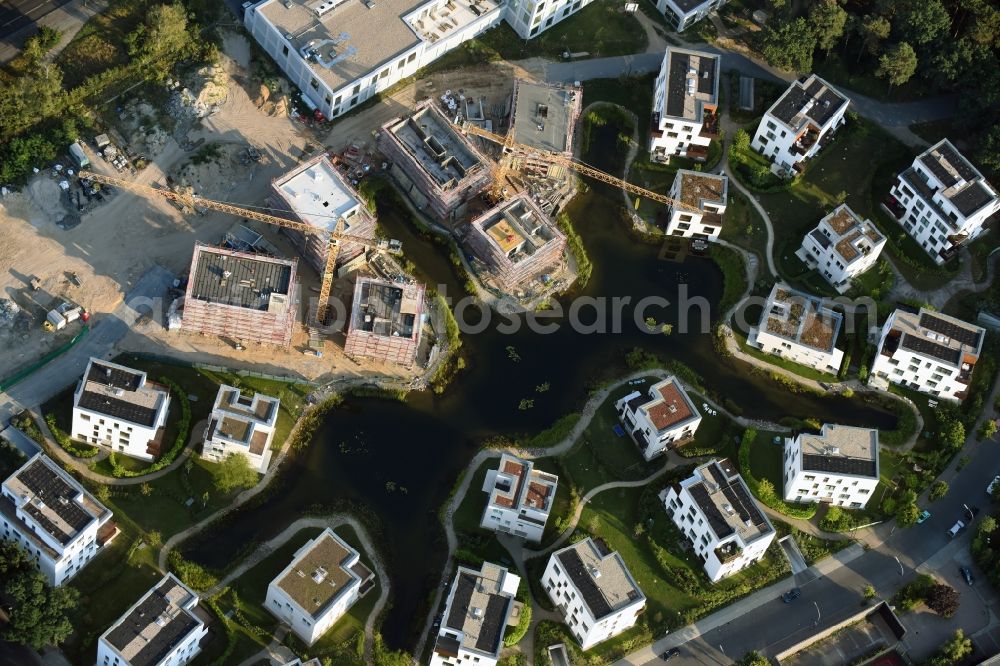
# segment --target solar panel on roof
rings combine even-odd
[[[939,152],[955,170],[963,180],[970,181],[975,180],[978,176],[973,166],[959,153],[949,144],[945,143],[938,147]]]
[[[910,334],[904,333],[902,337],[901,346],[905,349],[936,358],[942,361],[957,365],[961,356],[959,350],[950,348],[925,338]]]
[[[966,327],[960,326],[955,323],[936,316],[931,313],[925,312],[920,315],[919,324],[922,327],[941,334],[967,345],[975,347],[978,346],[981,335],[981,331],[977,330],[971,330]]]
[[[74,501],[80,491],[69,484],[39,458],[29,466],[17,473],[17,478],[46,508],[54,513],[69,526],[73,533],[67,533],[44,514],[42,508],[32,501],[21,508],[42,525],[44,529],[63,544],[69,543],[73,536],[88,525],[94,518]]]
[[[581,595],[596,620],[611,614],[612,608],[595,582],[580,556],[575,549],[571,548],[561,552],[558,556],[567,574]]]
[[[474,576],[466,573],[462,573],[456,582],[456,587],[446,625],[450,628],[461,631],[464,626],[465,617],[469,610],[470,601],[476,586],[476,581]]]
[[[993,200],[994,196],[984,188],[982,184],[978,182],[972,182],[950,198],[951,202],[955,205],[964,216],[969,216],[975,213],[987,204]]]
[[[802,466],[804,470],[857,475],[872,477],[876,477],[876,461],[854,458],[848,458],[841,456],[826,456],[815,454],[803,454],[803,461]]]
[[[693,485],[688,490],[701,509],[713,531],[720,540],[736,532],[712,501],[710,496],[703,483],[698,483]]]
[[[497,595],[491,595],[487,603],[479,633],[476,642],[476,648],[492,654],[498,651],[500,642],[505,626],[504,622],[511,599]]]

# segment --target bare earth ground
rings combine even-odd
[[[12,298],[34,319],[23,317],[19,327],[0,329],[0,377],[7,376],[78,333],[79,323],[54,334],[40,328],[46,310],[66,298],[94,313],[110,313],[136,279],[156,263],[181,276],[188,270],[194,240],[214,244],[237,220],[224,214],[184,215],[167,202],[120,192],[83,215],[80,225],[66,231],[56,225],[72,210],[62,204],[57,180],[43,170],[22,191],[0,199],[0,298]],[[141,101],[128,107],[133,113],[115,129],[128,138],[151,163],[134,177],[122,175],[140,184],[162,186],[169,175],[205,197],[259,206],[270,191],[270,181],[298,163],[309,146],[340,150],[354,142],[372,146],[374,132],[382,125],[412,108],[418,101],[450,91],[487,99],[487,106],[508,101],[514,74],[527,74],[508,65],[487,65],[434,75],[409,86],[375,106],[336,123],[324,138],[287,116],[287,103],[276,92],[269,102],[261,96],[261,83],[250,80],[250,46],[243,35],[228,33],[219,72],[213,74],[222,86],[212,90],[219,102],[214,113],[194,122],[186,137],[188,141],[219,144],[217,156],[198,166],[191,162],[197,151],[185,151],[174,137],[147,115],[164,112]],[[296,331],[292,350],[250,347],[240,352],[224,341],[167,331],[155,319],[137,327],[122,343],[123,348],[237,367],[256,367],[313,379],[341,375],[408,375],[412,372],[381,364],[360,364],[342,355],[342,339],[327,341],[322,358],[302,355],[307,336],[304,326]],[[314,293],[319,278],[307,265],[300,263],[303,302]],[[261,163],[242,165],[239,154],[251,143],[264,154]],[[288,244],[271,229],[260,229],[289,256],[296,256]],[[111,166],[95,155],[92,169],[117,176]],[[28,285],[33,276],[41,281],[41,289],[33,292]],[[75,286],[68,277],[75,271],[82,286]],[[340,282],[338,289],[346,294],[348,286]]]

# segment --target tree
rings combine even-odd
[[[238,488],[249,488],[257,484],[258,474],[251,466],[246,456],[240,453],[228,455],[215,470],[213,479],[215,488],[222,493],[227,493]]]
[[[107,503],[111,495],[109,487],[105,485],[100,485],[95,491],[95,497],[102,503]]]
[[[737,662],[737,666],[769,666],[770,662],[762,655],[758,652],[754,651],[750,651],[743,655],[743,657]]]
[[[942,480],[938,480],[933,483],[930,490],[929,497],[930,501],[934,501],[944,496],[948,492],[949,488],[948,484]]]
[[[785,69],[799,71],[808,71],[812,69],[813,52],[816,47],[817,39],[812,27],[805,19],[800,17],[792,21],[788,21],[766,29],[763,39],[762,54],[769,64]]]
[[[861,22],[859,29],[861,40],[861,48],[859,49],[858,62],[864,54],[875,55],[878,53],[880,43],[889,37],[891,30],[891,25],[888,19],[883,16],[877,15],[868,15],[865,20]]]
[[[187,13],[185,7],[179,3],[170,5],[155,5],[147,13],[145,22],[125,37],[125,43],[130,56],[135,60],[152,67],[157,76],[165,76],[176,61],[194,53],[196,43],[188,30]]]
[[[153,530],[146,534],[146,541],[150,547],[155,548],[159,548],[162,544],[162,534],[158,531]]]
[[[979,437],[981,440],[990,439],[997,433],[998,429],[996,422],[992,419],[987,419],[982,424],[979,431]]]
[[[919,516],[919,509],[915,502],[909,502],[900,506],[896,514],[896,518],[898,526],[903,528],[908,527],[914,524]]]
[[[29,646],[36,650],[48,645],[55,645],[65,640],[74,630],[67,614],[77,606],[78,590],[70,587],[52,587],[42,573],[37,570],[34,559],[15,542],[3,539],[0,543],[0,571],[3,575],[0,585],[0,594],[9,608],[9,621],[0,635],[4,640]]]
[[[150,496],[153,492],[153,487],[149,483],[145,483],[140,484],[139,490],[141,495],[145,497]]]
[[[966,438],[964,425],[961,421],[955,420],[951,420],[942,427],[939,436],[941,445],[947,449],[957,450],[961,448],[964,444]]]
[[[941,645],[937,652],[928,663],[932,666],[950,666],[959,662],[972,653],[973,649],[972,641],[966,638],[962,629],[957,629],[953,637]]]
[[[740,151],[745,151],[749,149],[751,141],[751,137],[745,129],[741,128],[736,131],[733,140],[733,148],[734,148]]]
[[[896,27],[899,32],[907,41],[920,45],[928,44],[947,31],[951,25],[951,20],[948,12],[940,0],[908,0],[896,3],[898,8],[895,19]]]
[[[990,534],[997,529],[997,520],[992,516],[986,516],[981,521],[979,525],[979,534]]]
[[[932,610],[945,617],[952,617],[959,607],[960,597],[959,592],[949,585],[945,584],[936,584],[929,591],[925,599],[926,605]]]
[[[809,22],[813,29],[817,42],[817,46],[828,55],[830,50],[843,35],[848,18],[848,13],[840,6],[836,0],[825,0],[814,5],[809,13]]]
[[[889,83],[889,88],[906,83],[915,73],[917,65],[917,57],[912,47],[906,41],[893,46],[879,58],[879,65],[876,71],[876,76],[887,79]]]

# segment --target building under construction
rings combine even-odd
[[[376,220],[363,203],[354,188],[344,179],[324,154],[302,164],[272,181],[272,186],[277,195],[277,204],[292,214],[292,218],[314,227],[322,232],[318,234],[305,234],[293,229],[283,228],[283,232],[290,237],[308,263],[320,273],[324,273],[330,242],[329,232],[336,231],[373,238],[374,243]],[[354,242],[342,242],[336,264],[343,265],[364,252],[364,246]]]
[[[491,172],[487,160],[448,120],[430,101],[425,101],[411,115],[395,120],[383,126],[378,139],[378,147],[392,162],[392,172],[400,187],[419,208],[442,220],[453,220],[464,214],[468,202],[491,184]]]
[[[396,283],[359,275],[355,287],[352,308],[345,345],[345,353],[350,356],[371,358],[376,360],[411,366],[415,361],[419,345],[424,305],[424,286],[417,284]]]
[[[515,143],[569,158],[573,156],[573,143],[576,127],[582,108],[582,91],[577,87],[555,84],[533,83],[517,78],[514,83],[511,106],[510,132]],[[519,151],[512,163],[522,174],[561,179],[568,175],[566,168],[532,157],[531,153],[526,154]]]
[[[296,261],[207,246],[199,243],[195,245],[181,322],[181,330],[204,335],[224,336],[236,341],[274,344],[286,347],[290,346],[297,315],[299,294],[296,279]]]
[[[467,240],[472,250],[496,276],[501,286],[507,290],[525,287],[529,281],[547,270],[551,270],[560,262],[566,243],[566,237],[533,202],[526,193],[522,193],[504,201],[472,221]]]

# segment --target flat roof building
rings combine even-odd
[[[824,423],[820,433],[800,433],[793,437],[785,439],[783,461],[784,499],[791,502],[822,502],[855,509],[864,508],[876,489],[879,479],[878,430]]]
[[[321,154],[273,180],[272,186],[282,205],[300,221],[319,230],[320,234],[304,234],[296,230],[285,228],[281,230],[292,239],[310,265],[322,275],[325,271],[330,244],[330,232],[348,233],[356,236],[375,238],[376,220],[366,207],[357,192],[341,175],[325,155]],[[355,241],[340,242],[336,265],[343,265],[364,251],[365,247]]]
[[[77,574],[97,553],[102,547],[117,535],[117,528],[110,521],[113,513],[93,497],[76,481],[44,454],[38,453],[3,482],[0,500],[0,537],[18,542],[37,562],[40,570],[53,586],[61,585]]]
[[[237,454],[246,456],[251,467],[262,473],[266,473],[271,456],[271,447],[279,413],[279,399],[258,393],[251,396],[243,395],[242,390],[228,385],[221,385],[206,426],[201,457],[214,462],[221,462],[230,455]]]
[[[510,131],[516,144],[569,158],[573,157],[573,145],[576,128],[582,108],[582,93],[579,88],[560,84],[535,83],[515,78],[511,106]],[[567,174],[566,167],[551,164],[548,160],[535,158],[530,154],[518,152],[513,156],[513,164],[521,173],[550,178],[564,178]]]
[[[814,268],[833,286],[842,294],[850,288],[852,280],[868,270],[876,263],[886,240],[870,220],[864,220],[844,203],[822,219],[817,227],[808,233],[796,254],[804,263]]]
[[[392,161],[392,172],[401,188],[419,209],[427,209],[437,219],[448,220],[457,218],[465,211],[468,201],[488,187],[492,177],[488,159],[471,144],[429,100],[419,105],[412,114],[392,121],[383,126],[378,138],[379,149]]]
[[[481,259],[505,290],[523,289],[534,279],[546,272],[552,271],[561,261],[566,245],[565,235],[556,226],[533,202],[528,194],[521,193],[503,201],[472,221],[467,240],[477,258]]]
[[[198,607],[199,596],[169,572],[163,579],[102,634],[98,641],[97,666],[181,666],[193,660],[200,651],[200,644],[208,632],[204,614]]]
[[[481,519],[480,528],[514,535],[536,543],[541,541],[547,520],[555,498],[558,482],[558,476],[535,469],[532,462],[504,452],[500,459],[498,469],[487,471],[482,490],[490,495]]]
[[[431,657],[430,666],[442,666],[473,661],[481,666],[495,666],[502,648],[503,636],[512,617],[520,577],[511,573],[505,568],[485,561],[479,571],[463,566],[459,566],[449,593]]]
[[[658,11],[663,14],[669,26],[678,32],[682,32],[701,20],[707,17],[710,12],[726,4],[728,0],[653,0]]]
[[[610,550],[604,542],[590,537],[552,553],[542,577],[542,585],[584,651],[634,626],[646,603],[646,598],[629,571],[620,554]]]
[[[615,406],[620,420],[638,446],[647,461],[692,439],[703,417],[676,377],[671,376],[650,386],[646,394],[634,390],[617,401]]]
[[[682,169],[678,169],[669,195],[672,199],[682,202],[685,206],[671,205],[668,209],[668,219],[665,233],[674,236],[714,241],[718,239],[722,229],[723,217],[728,202],[728,178],[724,175],[717,175]]]
[[[786,284],[779,282],[774,285],[763,310],[758,326],[751,329],[747,342],[751,346],[766,352],[824,372],[837,374],[843,359],[844,352],[835,346],[843,321],[843,315],[825,306],[822,299],[790,288]]]
[[[268,586],[265,607],[282,622],[287,623],[302,640],[311,645],[330,629],[356,602],[375,586],[374,573],[361,562],[359,553],[328,527],[323,531],[296,551],[292,561]]]
[[[171,396],[167,387],[148,380],[147,373],[96,358],[91,358],[74,394],[71,431],[73,438],[91,445],[106,447],[116,453],[143,460],[151,461],[162,453],[163,439]]]
[[[721,58],[714,54],[668,46],[655,84],[649,148],[651,160],[667,162],[674,155],[703,161],[707,159],[709,143],[718,136],[719,128],[718,102]]]
[[[410,366],[415,362],[420,340],[424,306],[424,286],[419,284],[390,282],[370,277],[359,276],[356,282],[345,344],[345,353],[350,356],[372,358],[376,360]]]
[[[293,328],[297,320],[299,292],[296,280],[296,261],[223,249],[196,243],[187,287],[181,324],[181,330],[204,335],[225,336],[238,341],[264,343],[287,347],[291,344]]]

